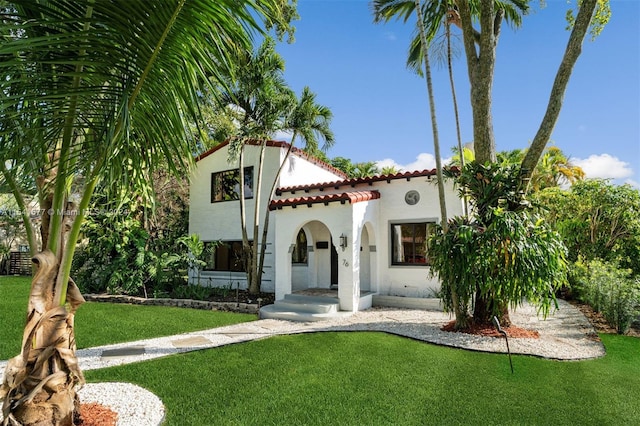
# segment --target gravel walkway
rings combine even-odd
[[[441,312],[387,308],[373,308],[356,314],[327,321],[305,323],[268,319],[179,335],[78,350],[77,355],[81,370],[98,369],[135,362],[143,361],[178,353],[221,346],[266,338],[277,335],[327,331],[381,331],[435,344],[486,352],[506,353],[506,346],[503,338],[483,337],[459,333],[444,332],[440,328],[452,318]],[[559,309],[545,320],[538,317],[534,308],[526,304],[510,314],[512,322],[519,327],[539,331],[539,339],[519,338],[509,340],[511,352],[558,360],[579,360],[597,358],[605,355],[605,350],[595,331],[586,318],[578,309],[559,299]],[[89,384],[80,392],[83,402],[99,402],[115,409],[120,413],[118,426],[133,426],[158,425],[165,413],[160,400],[142,388],[126,384]],[[132,417],[139,408],[121,411],[120,407],[140,399],[146,401],[144,406],[145,419]],[[0,382],[3,375],[6,362],[0,363]],[[149,416],[152,411],[157,416]],[[121,414],[130,411],[134,414]]]

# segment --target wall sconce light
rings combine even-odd
[[[343,252],[347,246],[347,236],[343,234],[339,237],[340,239],[340,247],[342,248]]]

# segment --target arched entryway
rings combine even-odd
[[[326,225],[319,221],[310,221],[301,226],[296,234],[290,250],[291,256],[291,288],[294,292],[312,288],[327,289],[337,289],[338,281],[338,256],[332,240],[330,231]]]

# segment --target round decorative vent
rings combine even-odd
[[[414,205],[418,203],[420,199],[420,195],[418,191],[414,190],[409,190],[405,195],[405,202],[409,205]]]

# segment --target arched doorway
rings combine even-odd
[[[290,250],[291,256],[291,291],[298,291],[313,288],[336,289],[338,284],[338,255],[332,241],[331,234],[327,226],[319,221],[311,221],[301,226],[296,235]]]

